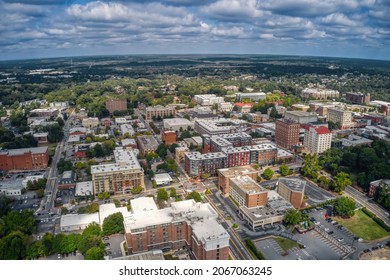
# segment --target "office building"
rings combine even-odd
[[[140,187],[144,188],[144,172],[139,163],[136,155],[133,151],[125,150],[122,148],[116,148],[114,151],[115,163],[91,166],[91,172],[94,189],[94,195],[104,192],[107,192],[117,194],[122,194],[130,192],[135,187]]]
[[[194,98],[197,104],[198,104],[202,106],[210,106],[224,102],[224,98],[223,97],[219,97],[214,94],[208,94],[204,95],[195,95]]]
[[[116,111],[127,111],[127,101],[124,97],[123,99],[110,99],[106,100],[106,109],[112,114]]]
[[[150,121],[154,119],[152,118],[171,118],[176,116],[176,111],[175,107],[171,106],[167,106],[155,105],[157,106],[147,107],[145,110],[145,117],[147,121]]]
[[[225,113],[229,113],[233,110],[234,106],[231,102],[220,102],[222,103],[218,103],[218,111],[221,112]]]
[[[189,120],[185,118],[168,118],[163,120],[163,125],[164,129],[168,130],[172,130],[177,132],[195,128],[194,127],[194,122]]]
[[[245,99],[249,99],[253,101],[257,101],[262,100],[266,98],[266,94],[263,92],[253,92],[245,93],[239,92],[237,93],[236,94],[236,99],[239,101],[241,101]]]
[[[278,194],[286,200],[290,202],[294,208],[299,209],[301,208],[303,202],[305,187],[306,182],[302,180],[299,179],[281,178],[278,181],[277,186],[277,190]]]
[[[329,129],[323,126],[317,127],[310,126],[306,126],[305,128],[304,139],[304,143],[305,149],[306,149],[311,153],[318,154],[322,153],[327,150],[331,147],[332,138],[332,134]]]
[[[148,153],[153,152],[158,148],[159,144],[155,136],[151,135],[140,135],[142,136],[137,136],[136,140],[141,154],[144,155]]]
[[[318,121],[318,116],[317,114],[312,112],[298,111],[286,111],[284,115],[284,119],[287,119],[295,122],[300,124],[304,124]]]
[[[297,123],[293,121],[284,119],[278,119],[275,123],[275,141],[277,145],[281,147],[286,149],[290,149],[294,146],[299,144],[299,135],[300,125]]]
[[[132,125],[130,124],[121,124],[120,127],[121,133],[122,135],[126,135],[126,133],[129,137],[134,136],[135,132],[135,131]]]
[[[161,132],[161,140],[162,140],[164,144],[169,145],[176,143],[176,132],[174,131],[166,130]]]
[[[336,124],[336,123],[339,124],[341,129],[343,129],[351,127],[352,123],[352,112],[343,110],[344,109],[338,108],[328,108],[328,116],[327,120],[332,122]]]
[[[225,154],[221,152],[202,154],[198,152],[190,152],[185,154],[185,169],[188,175],[192,177],[201,177],[202,174],[207,174],[210,176],[217,176],[217,170],[223,168],[227,168],[227,158]]]
[[[366,105],[368,105],[370,102],[370,96],[369,92],[368,94],[361,93],[357,93],[349,92],[351,93],[346,93],[346,100],[351,102],[355,104]]]
[[[231,168],[227,168],[219,169],[218,172],[218,186],[219,190],[225,194],[225,195],[230,193],[230,179],[235,177],[238,176],[247,176],[251,178],[256,181],[258,175],[258,171],[249,165],[247,166],[240,166]]]
[[[229,193],[234,200],[238,203],[239,207],[244,206],[248,208],[257,207],[262,207],[266,205],[268,200],[267,190],[262,187],[254,180],[248,176],[237,176],[230,179],[230,184]]]
[[[239,129],[240,125],[244,125],[248,123],[247,122],[242,120],[235,120],[229,119],[221,118],[217,120],[196,120],[194,130],[202,135],[206,134],[209,135],[213,135],[230,134],[239,131]]]
[[[0,152],[0,170],[6,171],[15,170],[39,170],[46,169],[48,166],[49,157],[48,152],[48,148],[46,145],[45,147],[27,148],[18,149],[2,150]]]

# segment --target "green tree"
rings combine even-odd
[[[0,238],[4,236],[6,233],[6,226],[4,221],[1,217],[0,220]]]
[[[355,202],[352,198],[346,197],[340,197],[335,200],[333,210],[334,214],[339,216],[348,218],[353,216],[356,213],[354,212],[355,206]]]
[[[103,224],[103,234],[105,235],[109,235],[117,233],[124,233],[124,226],[123,221],[124,221],[122,213],[118,212],[110,215],[104,219]]]
[[[161,201],[165,201],[168,200],[168,195],[167,191],[163,188],[160,188],[157,193],[157,199]]]
[[[93,236],[100,236],[101,232],[101,230],[100,225],[95,222],[94,222],[90,224],[83,230],[82,235],[86,237]]]
[[[133,194],[137,194],[141,193],[143,189],[142,190],[142,186],[137,186],[139,187],[134,187],[131,189],[131,193]]]
[[[315,179],[318,177],[319,171],[322,168],[320,167],[318,158],[316,154],[307,154],[304,159],[303,163],[302,172],[305,177],[309,177],[310,178]]]
[[[159,157],[164,158],[166,158],[167,154],[167,148],[165,144],[162,143],[157,147],[156,152],[159,156]]]
[[[329,179],[325,176],[320,176],[318,179],[318,184],[321,188],[328,189],[329,189],[330,183],[331,183],[330,179]]]
[[[49,255],[53,253],[53,249],[54,235],[51,233],[44,233],[46,234],[42,237],[41,241],[45,248],[45,255]]]
[[[68,208],[64,207],[61,207],[61,215],[67,215],[69,212]]]
[[[283,176],[285,176],[289,175],[290,172],[289,167],[285,164],[281,164],[279,168],[280,174]]]
[[[187,199],[193,199],[197,202],[201,202],[202,201],[202,197],[201,196],[198,192],[194,191],[191,192],[191,193],[187,195]]]
[[[10,208],[9,207],[9,203],[11,202],[9,198],[4,195],[0,195],[0,217],[4,216],[5,215],[9,212]]]
[[[374,200],[384,207],[388,209],[390,208],[390,184],[388,184],[383,181],[379,184],[379,185],[375,193]]]
[[[3,217],[4,222],[6,226],[7,232],[9,233],[13,231],[19,231],[23,233],[25,233],[29,235],[35,231],[35,224],[36,222],[32,212],[30,211],[24,210],[21,212],[13,211],[9,212],[6,216]]]
[[[41,240],[36,240],[38,241],[34,241],[29,247],[27,251],[27,254],[28,258],[32,259],[36,259],[40,257],[46,256],[46,250]]]
[[[336,174],[333,179],[334,179],[332,185],[332,189],[336,192],[340,193],[345,190],[346,187],[352,184],[348,174],[344,172],[340,172]]]
[[[300,223],[302,219],[302,214],[299,210],[291,209],[287,211],[284,217],[284,220],[287,224],[292,225],[296,225]]]
[[[170,197],[171,197],[175,198],[177,195],[176,189],[173,187],[170,189]]]
[[[14,231],[4,237],[0,239],[0,259],[3,260],[17,260],[24,259],[26,255],[26,250],[28,242],[28,238],[25,234],[20,231]]]
[[[103,260],[104,258],[104,249],[97,247],[92,247],[86,251],[84,256],[85,260]]]
[[[204,180],[208,179],[210,176],[208,173],[202,173],[201,178]]]
[[[270,168],[266,168],[268,169],[265,169],[262,175],[263,175],[263,176],[266,180],[270,180],[273,176],[274,174],[274,170],[273,172]]]

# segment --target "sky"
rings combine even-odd
[[[390,0],[162,0],[117,0],[113,1],[63,0],[0,0],[0,60],[93,55],[130,54],[273,54],[366,58],[390,60]]]

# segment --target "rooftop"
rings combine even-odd
[[[7,154],[10,156],[22,155],[26,153],[38,154],[45,153],[46,153],[48,149],[47,145],[42,147],[25,148],[17,149],[1,150],[0,153],[1,155]]]
[[[77,182],[76,185],[75,192],[75,196],[79,196],[92,195],[93,193],[93,186],[92,181],[87,181],[83,182]]]
[[[225,158],[226,156],[225,154],[221,152],[211,153],[202,154],[199,152],[189,152],[185,154],[190,160],[201,160],[210,159]]]
[[[141,171],[142,169],[139,163],[136,155],[133,151],[125,150],[121,147],[114,149],[114,155],[116,163],[105,164],[101,165],[97,165],[91,166],[91,174],[94,174],[106,172],[127,171],[135,170],[136,171]]]
[[[132,199],[131,202],[131,208],[133,213],[136,213],[148,211],[157,211],[158,209],[156,204],[153,198],[151,197],[138,197],[140,198]]]
[[[92,214],[74,214],[62,215],[60,221],[61,227],[72,227],[78,225],[86,225],[96,221],[97,225],[100,222],[99,217],[99,213],[94,213]]]
[[[249,174],[257,173],[258,171],[249,165],[247,166],[241,166],[229,168],[220,169],[218,170],[223,176],[227,177],[231,177],[239,175],[243,175],[242,176]]]
[[[254,194],[258,193],[263,192],[266,190],[251,178],[248,176],[241,176],[239,175],[235,177],[230,179],[231,181],[247,194]]]
[[[331,134],[331,132],[327,127],[323,126],[315,128],[315,130],[317,133],[318,134]]]
[[[282,184],[292,191],[299,192],[303,192],[305,188],[306,182],[306,181],[298,179],[284,178],[279,178],[278,183],[278,184]]]

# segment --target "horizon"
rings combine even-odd
[[[0,0],[0,18],[2,35],[0,39],[0,61],[87,56],[144,55],[196,55],[230,54],[245,55],[279,55],[367,59],[389,61],[390,57],[389,45],[390,41],[389,24],[390,2],[386,0],[327,0],[323,1],[313,0],[258,1],[254,0],[104,0],[97,1],[86,0]]]

